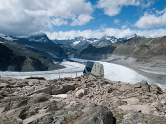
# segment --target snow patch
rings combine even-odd
[[[73,44],[74,46],[80,43],[80,41],[77,41],[73,42]]]
[[[56,95],[50,95],[53,97],[66,98],[67,98],[67,94],[60,94]]]
[[[10,41],[17,40],[11,37],[6,35],[0,34],[0,37],[4,38],[5,40]]]

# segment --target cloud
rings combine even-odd
[[[138,36],[151,37],[158,37],[165,36],[166,32],[166,29],[162,29],[146,30],[132,30],[129,28],[122,29],[110,28],[101,28],[103,29],[93,30],[86,30],[82,31],[78,30],[74,30],[62,32],[63,31],[57,32],[46,32],[46,33],[50,39],[65,39],[72,38],[76,37],[81,36],[88,38],[101,38],[103,35],[114,36],[118,38],[122,38],[132,36],[130,35],[137,34]]]
[[[142,8],[148,8],[154,4],[155,2],[155,0],[99,0],[98,5],[97,3],[97,8],[102,9],[103,9],[105,14],[109,16],[113,16],[118,15],[121,11],[124,5],[125,6],[138,6]]]
[[[165,9],[162,11],[157,11],[157,14],[151,14],[145,13],[144,16],[141,17],[135,24],[136,27],[144,29],[157,27],[164,26],[166,25],[166,13]]]
[[[155,0],[139,0],[140,2],[141,7],[144,8],[148,8],[154,4],[155,2]]]
[[[119,24],[120,22],[120,20],[119,19],[115,19],[114,22],[114,24]]]
[[[104,9],[104,13],[107,15],[112,16],[114,16],[120,13],[123,6],[131,6],[129,5],[134,6],[139,6],[140,4],[139,0],[99,0],[97,7],[97,8]]]
[[[45,32],[49,38],[53,40],[54,39],[65,39],[72,38],[76,37],[81,36],[88,38],[90,38],[94,37],[99,38],[103,36],[104,34],[104,32],[102,32],[99,30],[93,30],[95,31],[91,30],[86,30],[82,31],[78,30],[70,30],[72,31],[68,31],[62,32],[63,31],[57,32],[51,32],[53,33],[49,32]]]
[[[127,28],[127,25],[122,25],[121,29],[122,28],[123,29]]]
[[[90,21],[92,18],[93,20],[93,17],[89,15],[80,15],[70,24],[73,26],[79,25],[83,25]]]
[[[58,17],[56,18],[55,18],[51,20],[52,24],[56,26],[67,25],[68,23],[68,21],[63,19],[64,18],[60,18]]]
[[[0,33],[2,33],[10,35],[33,35],[31,34],[42,32],[48,29],[52,28],[52,26],[57,26],[66,25],[70,22],[72,26],[81,25],[83,25],[89,22],[93,18],[91,15],[93,11],[93,7],[92,7],[91,3],[86,0],[35,0],[0,0]]]

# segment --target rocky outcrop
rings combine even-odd
[[[48,123],[79,124],[97,124],[108,124],[120,124],[147,123],[157,123],[161,124],[166,122],[166,92],[156,85],[150,84],[144,81],[133,85],[128,83],[120,82],[115,82],[111,81],[92,78],[87,78],[84,76],[73,78],[66,78],[51,80],[50,81],[39,78],[22,79],[4,78],[0,78],[0,119],[2,124],[11,123],[27,124],[32,123],[37,123],[44,124]]]
[[[113,115],[111,111],[107,108],[102,106],[98,106],[94,108],[93,109],[88,111],[88,112],[85,113],[74,122],[74,124],[113,124]]]
[[[122,124],[140,124],[138,123],[143,124],[148,124],[146,123],[151,124],[161,124],[166,123],[166,120],[165,119],[161,117],[157,117],[152,115],[145,115],[139,112],[132,112],[128,113],[128,114],[124,116],[124,121],[123,119]]]

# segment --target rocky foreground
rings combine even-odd
[[[107,80],[93,79],[89,79],[83,76],[75,78],[67,78],[52,80],[46,80],[43,78],[32,78],[21,80],[22,79],[4,78],[0,78],[0,124],[37,124],[35,123],[44,124],[52,124],[50,123],[59,124],[117,124],[156,124],[166,124],[166,90],[161,90],[161,88],[156,85],[150,85],[146,82],[140,82],[133,85],[121,82],[115,82]]]

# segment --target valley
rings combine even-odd
[[[108,79],[118,81],[118,80],[131,83],[136,83],[143,80],[149,80],[149,82],[156,83],[162,87],[165,85],[166,77],[166,62],[165,58],[166,54],[165,47],[166,49],[166,37],[154,38],[148,38],[140,37],[136,35],[132,35],[131,37],[121,38],[116,38],[112,36],[104,36],[99,39],[95,38],[91,38],[77,37],[73,39],[55,40],[50,40],[44,33],[39,35],[32,36],[25,38],[21,38],[3,35],[1,35],[1,46],[5,46],[6,49],[10,49],[12,55],[16,54],[15,56],[28,58],[28,60],[23,60],[21,64],[16,65],[18,66],[22,65],[17,70],[14,64],[7,65],[9,63],[6,63],[6,70],[5,69],[0,72],[1,77],[6,76],[23,79],[32,76],[39,77],[45,77],[46,79],[50,79],[62,77],[73,77],[82,75],[82,72],[84,68],[84,65],[87,60],[98,61],[105,64],[106,72],[106,76],[105,78],[109,77]],[[70,59],[73,58],[85,59],[84,63],[80,63],[80,59],[77,63],[77,59]],[[130,70],[127,76],[126,73],[129,71],[125,70],[126,66]],[[121,76],[116,72],[121,72]],[[119,68],[121,64],[124,67]],[[8,58],[0,57],[4,59],[4,60]],[[138,77],[140,73],[142,77]],[[122,75],[126,75],[124,79]],[[73,60],[76,62],[73,65]],[[112,72],[111,70],[117,70]],[[20,74],[19,71],[23,71]],[[110,75],[113,75],[110,79]],[[25,62],[32,62],[28,63]],[[7,72],[1,72],[5,71]]]
[[[166,0],[0,0],[0,124],[166,124],[166,5]]]

